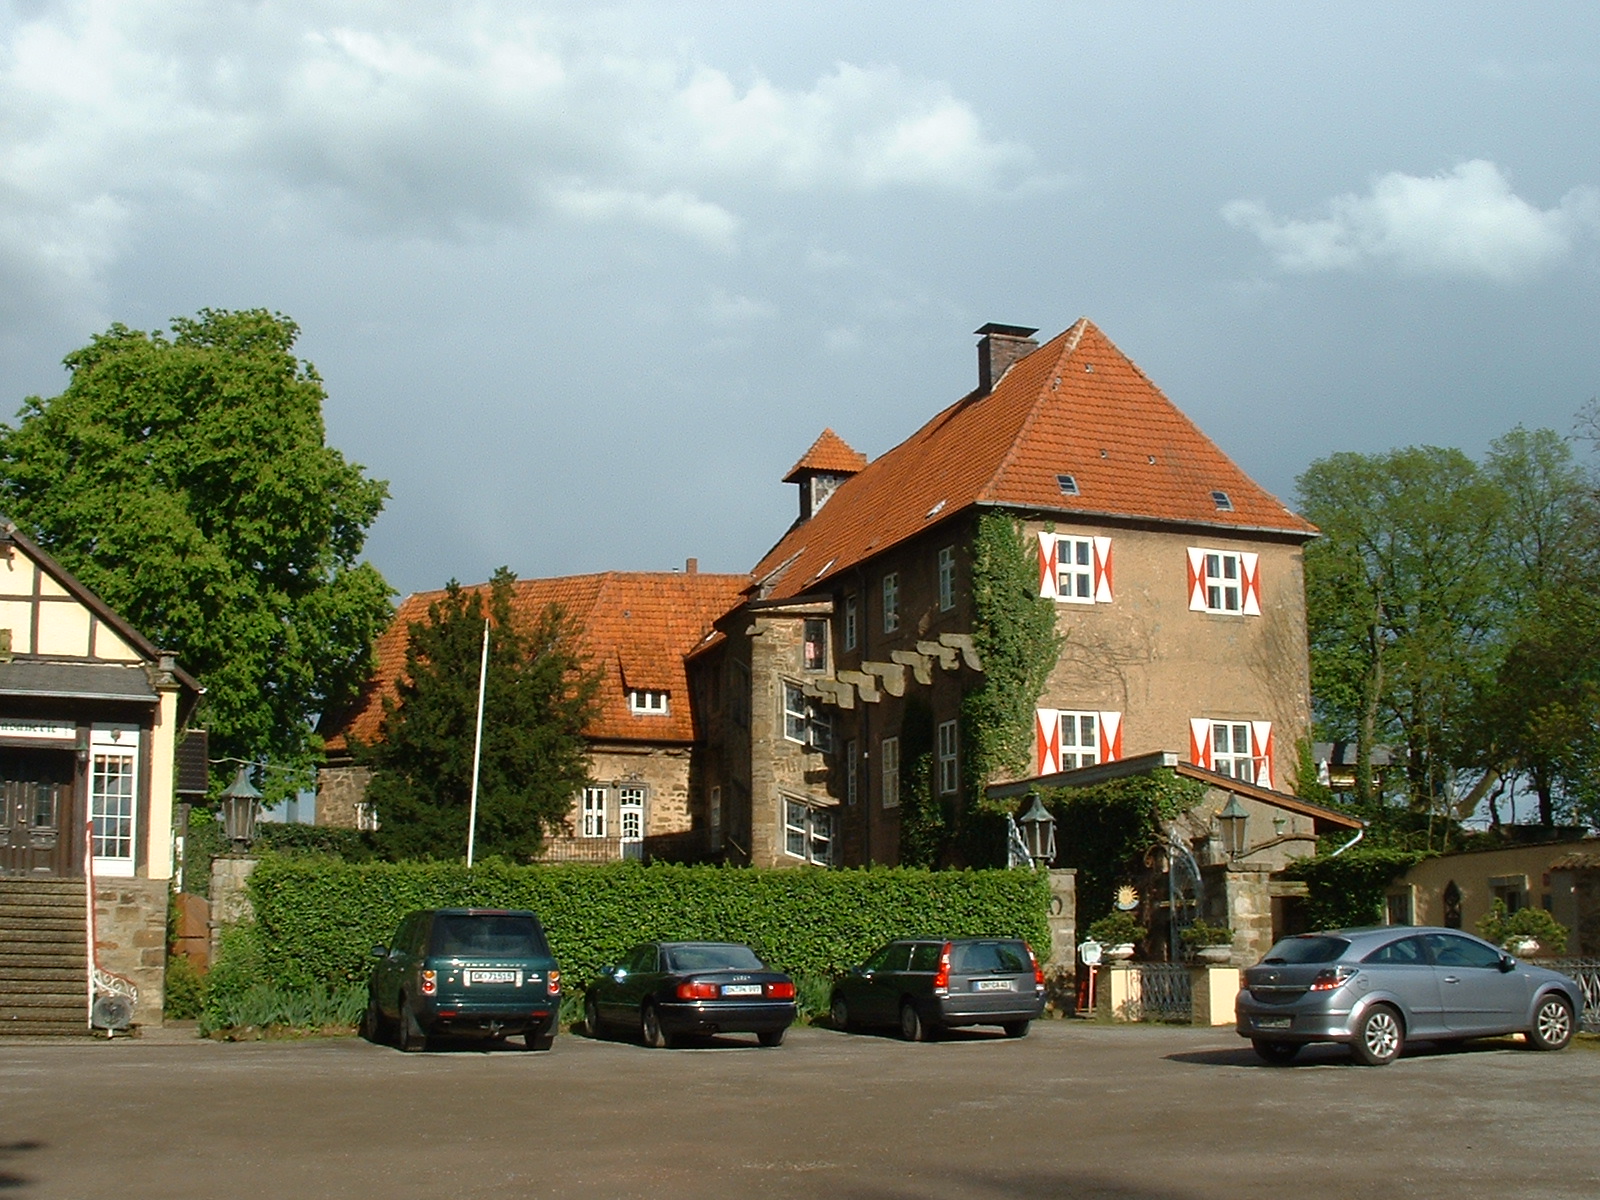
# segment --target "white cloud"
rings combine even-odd
[[[548,196],[556,209],[581,220],[593,222],[625,221],[673,231],[700,241],[710,247],[726,251],[732,249],[739,226],[739,220],[724,208],[684,192],[676,191],[658,194],[569,183],[552,187]]]
[[[1600,192],[1591,187],[1572,188],[1555,208],[1540,209],[1515,194],[1505,174],[1492,162],[1472,159],[1439,176],[1419,177],[1396,172],[1377,177],[1367,195],[1345,194],[1326,202],[1326,216],[1280,219],[1257,201],[1236,200],[1225,206],[1221,214],[1231,225],[1255,234],[1283,270],[1296,272],[1353,271],[1387,266],[1403,272],[1482,277],[1504,283],[1528,278],[1570,257],[1579,242],[1600,230]]]

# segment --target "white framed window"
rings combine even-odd
[[[859,764],[858,743],[854,738],[845,743],[845,798],[847,805],[854,807],[859,801]]]
[[[93,727],[90,740],[89,791],[95,873],[111,876],[132,876],[135,864],[139,730],[135,726]]]
[[[819,702],[806,697],[801,686],[784,680],[783,687],[783,722],[785,739],[815,748],[823,753],[831,753],[833,749],[833,729],[831,713]]]
[[[1247,552],[1191,547],[1188,552],[1189,568],[1190,610],[1222,614],[1260,615],[1259,581],[1257,570],[1259,555]]]
[[[1038,536],[1040,572],[1038,595],[1066,603],[1090,604],[1111,603],[1113,599],[1113,571],[1112,538],[1100,536],[1058,535],[1052,532],[1040,532]]]
[[[1095,765],[1100,761],[1100,714],[1095,712],[1062,711],[1060,715],[1061,744],[1060,769],[1064,771]]]
[[[845,596],[842,615],[843,629],[842,637],[844,649],[848,651],[856,650],[858,643],[858,600],[855,594]]]
[[[819,865],[831,865],[833,860],[834,824],[831,812],[785,797],[784,802],[784,837],[785,853],[791,857]]]
[[[668,715],[668,694],[666,690],[629,689],[630,711],[635,715]]]
[[[881,739],[880,748],[881,792],[882,808],[887,809],[899,808],[900,803],[900,759],[898,737]]]
[[[355,804],[356,829],[369,832],[377,831],[380,827],[376,806],[369,802],[362,801]]]
[[[1386,924],[1392,926],[1410,926],[1415,924],[1415,905],[1414,888],[1407,886],[1390,892],[1386,897]]]
[[[821,753],[832,754],[834,747],[833,725],[831,714],[818,701],[809,701],[807,707],[807,713],[809,744]]]
[[[581,800],[581,836],[588,838],[603,838],[607,836],[607,790],[602,787],[584,787]]]
[[[646,787],[641,786],[623,786],[618,788],[619,835],[623,843],[641,843],[644,837],[645,819]]]
[[[826,670],[828,661],[827,650],[827,641],[828,621],[823,618],[806,618],[804,622],[803,655],[803,664],[806,671],[820,672]]]
[[[957,722],[953,720],[938,724],[937,734],[938,785],[940,794],[954,794],[958,789],[958,738]]]
[[[1209,719],[1191,719],[1191,761],[1204,768],[1270,789],[1274,786],[1274,754],[1271,722]]]
[[[938,552],[938,587],[939,607],[942,612],[952,610],[955,604],[955,547],[945,547]]]
[[[899,581],[897,572],[892,572],[884,575],[882,583],[883,621],[883,632],[888,633],[893,632],[899,628]]]

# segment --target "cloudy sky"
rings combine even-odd
[[[1577,409],[1600,392],[1600,8],[1582,3],[1540,5],[1509,22],[1503,5],[1467,3],[821,3],[329,2],[214,0],[0,0],[0,409],[63,389],[62,357],[114,321],[149,330],[204,307],[266,307],[292,315],[327,386],[329,440],[392,487],[368,549],[401,592],[481,579],[502,562],[524,576],[616,569],[747,570],[785,529],[797,502],[781,477],[826,425],[869,456],[882,453],[975,381],[974,328],[990,320],[1058,330],[1088,315],[1250,473],[1287,500],[1307,463],[1334,450],[1453,444],[1475,454],[1517,422],[1570,432]]]

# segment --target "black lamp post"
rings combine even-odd
[[[222,792],[221,803],[225,834],[235,853],[247,852],[253,842],[258,802],[262,794],[249,782],[247,775],[248,767],[240,766],[235,781]]]
[[[1238,858],[1246,852],[1248,812],[1240,802],[1239,797],[1235,795],[1230,797],[1228,804],[1218,813],[1218,821],[1222,829],[1225,847],[1231,858]]]
[[[1030,858],[1036,867],[1043,866],[1048,867],[1056,857],[1055,820],[1043,804],[1038,792],[1029,792],[1029,807],[1016,819]]]

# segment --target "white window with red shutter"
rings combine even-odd
[[[1269,789],[1273,788],[1275,779],[1272,723],[1268,721],[1247,721],[1194,718],[1191,722],[1191,761],[1197,766]]]
[[[1041,531],[1038,535],[1040,562],[1039,595],[1065,603],[1096,604],[1113,602],[1112,538],[1106,537],[1065,536]]]
[[[1035,774],[1045,775],[1122,759],[1122,716],[1121,712],[1047,709],[1036,709],[1036,733]]]
[[[1259,554],[1191,547],[1187,550],[1188,568],[1189,608],[1195,611],[1241,615],[1260,615]]]

